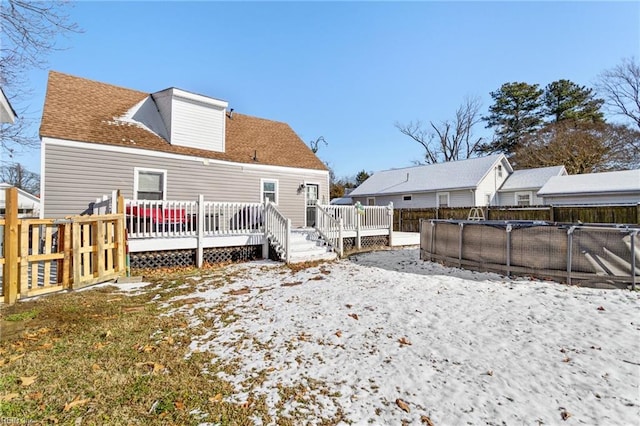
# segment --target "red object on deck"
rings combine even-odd
[[[186,209],[179,209],[156,207],[152,207],[126,206],[126,214],[132,216],[140,218],[145,218],[157,224],[163,224],[186,223],[187,221]]]

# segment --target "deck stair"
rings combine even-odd
[[[327,260],[332,260],[337,258],[337,254],[323,241],[316,230],[312,229],[296,229],[291,231],[290,244],[290,263],[298,263],[310,261]]]

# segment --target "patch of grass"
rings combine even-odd
[[[3,319],[7,321],[14,322],[28,320],[36,318],[39,312],[37,309],[32,309],[18,313],[8,315]]]
[[[189,318],[180,314],[168,315],[162,304],[151,300],[159,293],[163,299],[193,290],[191,285],[177,290],[179,277],[174,276],[156,281],[153,289],[138,295],[119,296],[115,287],[53,295],[30,301],[24,301],[11,307],[1,306],[3,317],[24,318],[37,314],[21,331],[0,341],[0,417],[18,418],[36,423],[72,424],[81,416],[83,424],[131,424],[162,425],[167,424],[194,425],[204,422],[227,424],[253,424],[252,418],[257,417],[268,423],[272,421],[267,412],[264,402],[247,407],[225,400],[236,392],[229,383],[218,378],[218,371],[233,373],[233,366],[213,361],[211,353],[189,353],[192,334],[206,331],[188,329]],[[23,387],[20,377],[35,377],[33,383]],[[16,394],[8,401],[2,400],[2,396]],[[215,398],[219,393],[226,398]]]

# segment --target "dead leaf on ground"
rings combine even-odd
[[[92,366],[92,371],[95,372],[102,370],[102,368],[96,363],[95,362]]]
[[[214,396],[209,398],[209,401],[212,403],[218,403],[222,401],[223,397],[224,396],[220,393],[219,393]]]
[[[36,392],[26,395],[25,399],[27,400],[31,400],[36,401],[41,400],[43,397],[43,393],[41,392]]]
[[[152,362],[139,362],[141,363],[136,363],[136,367],[140,367],[138,368],[144,367],[148,369],[152,374],[157,374],[165,370],[165,366],[163,364]]]
[[[432,420],[427,416],[426,415],[423,415],[420,417],[421,423],[428,425],[426,426],[434,426],[434,424]]]
[[[174,402],[174,405],[177,410],[181,411],[185,409],[185,404],[180,400],[178,400]]]
[[[324,280],[325,278],[323,276],[319,275],[317,276],[315,276],[308,279],[310,280]]]
[[[21,386],[28,386],[34,383],[36,379],[39,376],[29,376],[25,377],[20,377],[20,382]]]
[[[302,281],[297,281],[293,282],[287,283],[282,284],[282,287],[288,287],[297,286],[302,284]]]
[[[405,337],[401,337],[403,338],[398,339],[398,343],[399,342],[401,346],[408,345],[412,345],[412,343]]]
[[[605,308],[603,306],[599,306],[597,309],[599,311],[605,311]]]
[[[145,306],[133,306],[131,307],[127,307],[123,308],[123,312],[129,313],[136,312],[140,312],[145,310]]]
[[[568,411],[564,410],[561,412],[561,416],[562,420],[566,421],[568,418],[572,416]]]
[[[53,344],[51,343],[46,343],[36,348],[39,350],[48,350],[53,348]]]
[[[11,401],[11,400],[16,398],[20,396],[19,395],[18,393],[11,393],[0,396],[0,401],[5,402]]]
[[[353,313],[349,314],[348,315],[348,316],[356,320],[359,320],[359,318],[357,314]]]
[[[408,413],[410,412],[410,410],[409,406],[406,402],[399,398],[395,400],[397,406],[404,411]]]
[[[77,396],[74,400],[64,405],[63,411],[66,412],[74,408],[88,403],[91,399],[89,398],[84,399],[80,399]]]
[[[94,346],[95,349],[99,350],[105,347],[108,343],[97,342]]]
[[[341,337],[342,336],[342,332],[339,330],[338,331],[337,330],[335,334],[337,337]]]
[[[561,361],[567,363],[571,361],[571,358],[570,357],[566,357]]]
[[[227,294],[234,296],[247,294],[250,293],[250,289],[245,287],[246,288],[235,290],[230,290]]]
[[[353,305],[349,304],[344,305],[349,309],[352,307],[352,306]]]

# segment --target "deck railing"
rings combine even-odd
[[[329,245],[339,256],[343,256],[344,252],[343,237],[343,231],[344,227],[343,222],[343,218],[336,219],[335,215],[336,211],[332,212],[327,211],[321,205],[316,205],[316,230]]]
[[[129,239],[140,238],[153,238],[196,236],[198,204],[196,201],[168,201],[136,200],[125,200],[126,227]]]
[[[256,232],[261,230],[263,226],[264,205],[260,203],[213,202],[204,202],[203,210],[204,220],[204,236],[235,234]]]
[[[343,219],[344,230],[369,229],[386,229],[391,226],[393,217],[393,204],[386,206],[350,206],[328,205],[322,207],[328,214],[336,219]]]
[[[289,264],[290,258],[290,247],[291,225],[291,221],[287,218],[277,209],[276,205],[267,201],[264,206],[265,230],[268,239],[272,242],[284,261]]]
[[[264,205],[259,203],[210,202],[190,201],[172,201],[125,200],[126,227],[129,239],[144,238],[160,238],[193,237],[198,235],[199,216],[202,216],[202,233],[205,236],[226,235],[262,232]]]

